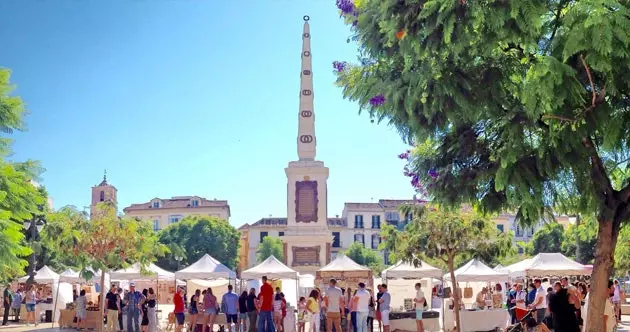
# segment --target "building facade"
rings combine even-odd
[[[193,215],[198,216],[207,216],[214,217],[228,221],[230,217],[230,206],[226,200],[219,200],[215,199],[211,200],[197,196],[178,196],[166,199],[155,198],[145,203],[133,204],[123,209],[125,215],[146,220],[151,221],[153,226],[153,231],[158,231],[166,227],[179,221],[185,217]]]
[[[95,214],[98,204],[105,203],[109,203],[113,204],[115,210],[117,211],[117,189],[112,185],[107,182],[107,175],[105,171],[103,179],[98,185],[91,187],[91,192],[90,217]]]

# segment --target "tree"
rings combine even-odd
[[[536,224],[556,206],[556,195],[567,182],[579,192],[581,213],[595,213],[599,225],[588,316],[588,331],[601,332],[607,283],[613,264],[613,255],[621,226],[630,217],[630,180],[626,173],[616,182],[614,169],[627,169],[630,155],[630,114],[627,110],[630,93],[630,39],[630,4],[625,0],[594,1],[540,0],[506,1],[428,0],[424,1],[364,0],[356,4],[349,0],[338,0],[337,5],[352,31],[351,40],[358,42],[360,62],[354,65],[339,61],[333,64],[345,97],[356,102],[376,120],[385,121],[398,129],[405,140],[413,145],[407,169],[412,182],[436,202],[449,206],[471,203],[483,212],[516,211],[519,221],[525,225]]]
[[[23,274],[25,268],[28,264],[24,258],[32,253],[32,249],[26,245],[22,226],[23,222],[32,220],[39,212],[39,208],[46,200],[33,184],[32,180],[37,179],[43,170],[36,161],[14,162],[5,160],[10,153],[12,140],[6,137],[15,131],[24,129],[23,117],[25,110],[24,104],[18,96],[11,96],[14,87],[10,82],[10,71],[0,67],[0,259],[3,265],[0,271],[0,280],[10,280]]]
[[[564,240],[564,228],[560,223],[555,222],[545,224],[534,233],[531,240],[532,248],[532,252],[527,254],[535,255],[539,253],[552,253],[561,252],[561,247]]]
[[[385,248],[394,252],[405,261],[418,265],[424,257],[440,260],[447,266],[453,287],[457,288],[457,281],[454,273],[457,259],[461,259],[461,255],[469,255],[473,256],[478,253],[495,252],[501,254],[506,254],[510,252],[511,242],[506,249],[506,241],[498,239],[501,235],[494,224],[486,218],[472,211],[448,210],[434,206],[406,205],[401,208],[405,214],[412,213],[413,218],[402,232],[388,225],[383,230]],[[454,291],[454,305],[456,324],[460,328],[459,302],[460,303],[459,293]]]
[[[344,255],[350,258],[357,263],[369,267],[373,270],[374,273],[378,275],[384,268],[383,259],[373,250],[366,248],[363,244],[358,242],[353,242],[343,253]]]
[[[51,241],[45,244],[54,247],[57,252],[73,256],[79,264],[82,275],[89,276],[90,271],[102,270],[100,284],[105,285],[105,273],[131,264],[138,263],[144,268],[166,252],[165,246],[159,243],[149,223],[128,218],[119,218],[113,205],[106,202],[100,204],[89,221],[86,215],[71,207],[66,207],[49,215],[45,238],[51,239],[55,235],[56,241]],[[102,313],[105,301],[104,287],[102,287],[100,309]],[[103,329],[100,324],[99,330]]]
[[[617,246],[615,253],[615,271],[617,276],[627,276],[630,272],[630,226],[625,226],[621,229]]]
[[[580,217],[581,221],[567,227],[565,231],[564,240],[562,244],[562,253],[567,256],[573,258],[578,262],[584,264],[592,264],[595,256],[595,250],[597,238],[597,222],[594,217],[587,218]],[[615,267],[620,261],[615,260]],[[616,248],[620,248],[618,244]]]
[[[275,256],[278,259],[282,261],[284,260],[284,254],[283,243],[281,239],[268,236],[266,236],[263,240],[258,246],[257,255],[258,262],[261,262],[271,256]]]
[[[226,221],[218,218],[206,216],[187,216],[180,221],[165,228],[159,232],[159,240],[173,251],[159,260],[158,264],[162,267],[168,270],[178,270],[182,266],[187,266],[199,260],[203,255],[208,254],[227,266],[232,269],[235,269],[237,264],[240,235],[238,231]],[[176,255],[183,259],[179,263],[175,260]]]

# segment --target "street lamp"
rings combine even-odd
[[[177,270],[181,269],[180,268],[180,263],[183,259],[183,257],[178,255],[175,255],[174,259],[177,261]]]
[[[29,284],[32,283],[35,275],[36,261],[36,256],[33,244],[38,233],[42,231],[42,230],[45,225],[45,221],[38,219],[34,221],[24,221],[23,226],[26,231],[30,231],[30,243],[32,250],[33,248],[33,253],[31,259],[30,275],[28,281]]]

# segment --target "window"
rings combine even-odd
[[[339,248],[341,247],[340,242],[340,232],[332,232],[333,238],[332,247],[335,248]]]
[[[264,239],[264,238],[268,236],[268,232],[264,231],[266,232],[260,232],[260,243],[262,243]]]
[[[502,233],[504,233],[504,225],[502,224],[497,224],[496,226],[498,230]]]
[[[363,244],[364,244],[364,235],[362,234],[355,234],[354,237],[354,242],[359,242]]]
[[[169,225],[172,224],[176,223],[183,218],[182,217],[181,215],[172,215],[168,217],[168,221]]]
[[[412,213],[408,213],[405,220],[407,221],[411,221],[413,219],[413,215]]]
[[[199,201],[197,200],[192,200],[191,203],[191,207],[198,207],[199,205]]]
[[[516,228],[515,233],[516,233],[515,235],[519,237],[522,236],[522,231],[520,227],[520,226],[517,225]]]
[[[375,229],[380,229],[380,215],[372,215],[372,228]]]
[[[518,254],[523,254],[524,253],[524,249],[522,247],[518,246]]]
[[[152,205],[153,208],[159,208],[160,204],[159,205],[159,201],[154,201]]]
[[[279,235],[280,237],[284,236],[285,232],[281,231],[280,230]]]
[[[388,222],[391,221],[396,221],[396,222],[400,220],[400,216],[398,212],[386,212],[385,215],[385,217]]]
[[[379,246],[381,242],[381,238],[380,238],[379,234],[373,234],[372,237],[371,242],[372,249],[378,249]]]
[[[102,203],[105,199],[105,195],[104,191],[100,191],[100,200]]]
[[[354,228],[364,228],[363,221],[363,215],[355,215],[355,219]]]
[[[153,222],[153,229],[154,231],[158,231],[160,230],[159,225],[159,221],[158,219],[154,219]]]

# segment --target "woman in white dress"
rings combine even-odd
[[[87,302],[85,294],[86,294],[85,290],[81,290],[80,295],[77,299],[75,305],[75,315],[77,319],[77,330],[81,330],[84,329],[85,321],[87,314]]]

